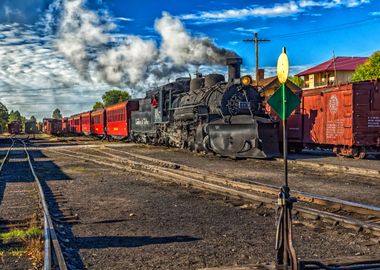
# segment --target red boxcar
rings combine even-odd
[[[43,132],[50,135],[59,135],[61,134],[62,126],[62,122],[60,119],[44,118],[43,121]]]
[[[81,133],[85,134],[86,135],[90,135],[91,133],[91,113],[89,112],[85,112],[80,114],[81,128]]]
[[[66,134],[70,133],[70,131],[69,118],[66,117],[62,119],[62,134]]]
[[[104,109],[100,109],[102,110],[99,110],[91,112],[91,133],[95,135],[104,135],[105,120],[106,120],[105,114],[105,110]]]
[[[120,103],[113,105],[105,107],[106,115],[106,126],[108,135],[116,137],[120,137],[124,138],[129,136],[129,124],[132,111],[138,110],[139,106],[138,101],[125,101],[127,102]]]
[[[303,143],[306,145],[319,146],[327,148],[332,148],[338,154],[347,155],[351,155],[355,157],[363,158],[368,154],[380,154],[380,80],[361,82],[304,91],[302,100],[303,120]]]

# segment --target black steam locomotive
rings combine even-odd
[[[251,86],[252,80],[249,76],[240,77],[240,66],[242,62],[242,58],[227,58],[228,80],[226,83],[224,76],[219,74],[211,74],[204,77],[200,75],[193,79],[185,78],[179,78],[174,82],[162,86],[147,92],[146,98],[140,100],[139,111],[132,112],[131,121],[131,132],[132,140],[136,142],[150,143],[185,148],[195,151],[213,152],[222,156],[236,158],[270,158],[279,155],[278,142],[278,123],[272,120],[265,112],[263,106],[263,98],[256,87]]]

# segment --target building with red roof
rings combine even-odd
[[[311,89],[319,87],[323,87],[329,85],[338,84],[342,84],[350,82],[352,77],[353,73],[357,67],[365,62],[369,57],[336,57],[318,65],[301,72],[294,76],[303,77],[304,82],[303,89]]]

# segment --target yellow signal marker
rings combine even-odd
[[[289,61],[288,57],[286,53],[286,49],[287,48],[283,47],[282,52],[279,57],[278,59],[277,66],[277,74],[279,82],[282,84],[286,83],[289,73]]]

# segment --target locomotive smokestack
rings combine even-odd
[[[235,79],[239,79],[241,74],[240,71],[240,67],[242,63],[242,58],[238,57],[234,57],[232,58],[227,58],[226,61],[228,68],[228,82],[230,83],[234,82]]]

